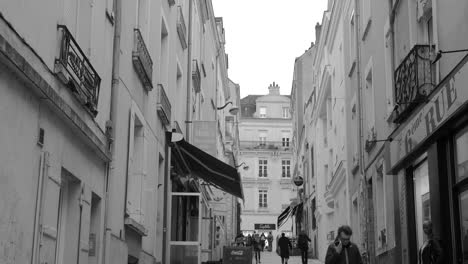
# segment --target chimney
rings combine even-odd
[[[279,85],[274,82],[268,87],[269,91],[269,95],[280,95],[280,89]]]
[[[319,39],[320,39],[322,24],[321,26],[317,21],[317,23],[315,27],[316,40],[315,43],[319,43]]]

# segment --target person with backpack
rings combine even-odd
[[[261,251],[264,251],[265,246],[266,242],[266,238],[264,234],[262,232],[262,234],[260,238]]]
[[[260,255],[261,245],[260,237],[254,230],[254,233],[252,237],[252,245],[254,252],[254,256],[257,264],[261,263],[261,253]]]
[[[308,242],[311,242],[311,239],[309,238],[304,230],[302,230],[299,235],[298,238],[298,247],[301,251],[301,254],[302,264],[307,264],[308,260]]]

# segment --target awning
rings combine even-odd
[[[217,188],[242,199],[243,199],[243,193],[241,179],[237,170],[233,167],[223,162],[184,140],[175,142],[172,148],[173,157],[179,162],[183,163],[185,167],[189,170],[191,174],[196,176],[213,185]]]
[[[290,216],[291,210],[291,206],[289,206],[278,216],[277,223],[278,228],[282,226],[287,220]]]
[[[289,217],[293,216],[297,214],[302,214],[302,211],[303,203],[300,203],[294,206],[291,205],[289,206],[279,215],[277,220],[278,228],[282,226],[289,218]]]

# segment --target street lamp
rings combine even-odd
[[[242,165],[246,165],[242,168],[245,170],[248,170],[249,168],[249,166],[244,163],[246,162],[242,162],[242,163],[234,167],[236,168],[236,169],[242,166]]]
[[[231,107],[230,111],[229,109],[230,114],[235,115],[238,113],[239,109],[239,108],[233,105],[233,107]],[[225,108],[226,107],[228,106],[226,105],[233,104],[230,100],[229,102],[227,102],[224,106],[220,107],[217,107],[217,110],[221,110]]]
[[[174,128],[171,132],[167,132],[170,133],[170,140],[172,143],[180,141],[184,138],[183,134],[179,132]]]

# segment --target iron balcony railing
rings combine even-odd
[[[275,141],[240,141],[240,149],[243,150],[255,150],[276,151],[292,151],[292,147],[291,143],[287,142]]]
[[[396,70],[394,74],[395,80],[395,99],[396,109],[395,107],[396,115],[394,121],[396,123],[400,123],[404,121],[418,105],[425,101],[429,95],[435,88],[434,81],[434,73],[432,69],[431,57],[434,53],[434,46],[426,45],[415,45]]]
[[[183,7],[179,6],[177,8],[177,31],[182,48],[185,49],[187,48],[187,30],[184,17],[183,14],[182,8]]]
[[[196,93],[200,92],[201,88],[201,75],[197,60],[193,60],[192,63],[192,74],[193,86]]]
[[[144,40],[140,31],[138,28],[134,28],[134,45],[132,54],[132,58],[133,64],[140,79],[145,88],[145,89],[149,91],[153,89],[152,80],[153,63],[149,52],[145,44]]]
[[[97,114],[97,107],[99,95],[101,79],[84,53],[65,25],[58,25],[59,42],[60,48],[58,57],[55,61],[55,71],[66,84],[71,88],[78,98],[88,109],[95,117]]]
[[[162,84],[158,84],[157,91],[157,112],[162,121],[164,125],[169,125],[171,121],[171,105],[169,100],[165,92],[164,87]]]

